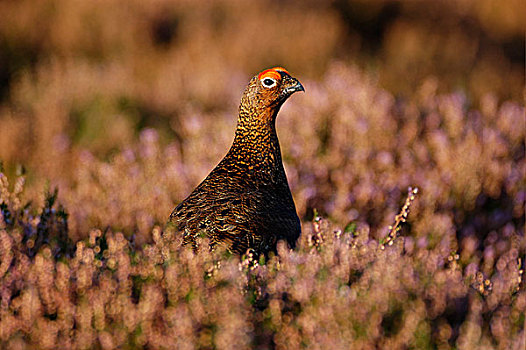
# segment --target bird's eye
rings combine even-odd
[[[272,78],[267,78],[269,77],[262,79],[262,81],[261,81],[264,87],[269,88],[271,88],[275,86],[276,84],[276,80]]]

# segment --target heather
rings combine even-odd
[[[0,52],[0,213],[0,349],[125,348],[189,348],[524,349],[526,296],[523,273],[526,250],[524,236],[526,188],[524,81],[524,13],[521,2],[467,1],[457,8],[447,2],[428,7],[410,2],[379,2],[369,7],[351,2],[318,3],[221,1],[203,6],[202,2],[51,1],[0,2]],[[307,93],[294,95],[284,106],[276,123],[286,171],[302,225],[302,235],[295,251],[279,244],[277,253],[256,261],[248,254],[240,259],[220,250],[209,252],[204,239],[199,253],[180,246],[180,236],[162,230],[172,208],[194,188],[226,152],[232,140],[239,99],[248,78],[261,69],[282,64],[301,80]],[[364,28],[372,17],[380,25],[387,14],[391,16],[380,39]],[[410,186],[417,188],[407,213],[403,210]]]

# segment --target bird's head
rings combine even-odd
[[[305,91],[303,86],[296,78],[292,77],[288,71],[281,67],[275,67],[263,71],[251,79],[245,91],[242,99],[240,108],[253,115],[268,115],[274,117],[283,103],[294,93],[298,91]]]

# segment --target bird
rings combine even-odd
[[[178,234],[182,234],[182,245],[190,245],[198,251],[198,237],[208,237],[211,250],[220,245],[233,254],[241,255],[250,253],[256,255],[275,252],[278,240],[285,240],[290,248],[294,249],[301,232],[301,227],[282,161],[282,156],[275,123],[278,112],[285,101],[296,92],[305,92],[304,86],[283,67],[275,67],[262,71],[250,80],[242,96],[233,143],[225,156],[209,174],[171,213],[167,224]]]

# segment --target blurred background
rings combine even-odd
[[[8,349],[41,348],[163,348],[292,348],[309,347],[372,349],[524,349],[526,297],[524,280],[526,173],[525,148],[525,54],[526,0],[393,1],[89,0],[1,0],[0,5],[0,316],[0,347]],[[263,69],[283,65],[305,85],[306,93],[294,95],[283,107],[276,122],[285,167],[303,229],[296,251],[280,250],[280,256],[248,274],[233,258],[216,271],[205,248],[197,256],[174,247],[169,260],[160,232],[172,209],[199,183],[226,153],[233,139],[239,101],[249,79]],[[382,251],[378,247],[404,202],[409,185],[420,188],[399,240]],[[327,239],[320,247],[312,247],[312,233]],[[58,204],[44,193],[58,187]],[[256,287],[247,291],[247,277]]]
[[[311,219],[314,209],[343,225],[358,219],[383,228],[399,208],[407,185],[419,185],[429,196],[427,211],[458,209],[449,221],[465,223],[465,214],[476,212],[475,207],[506,207],[505,219],[496,226],[525,220],[519,209],[524,196],[517,185],[524,167],[524,132],[514,128],[524,124],[525,39],[526,5],[522,0],[434,1],[214,1],[28,0],[0,2],[0,158],[5,172],[13,177],[22,164],[27,171],[26,197],[42,203],[44,186],[59,186],[59,198],[70,210],[72,236],[82,236],[93,226],[110,226],[129,232],[148,232],[155,223],[163,223],[171,211],[225,154],[233,138],[239,100],[248,79],[264,68],[283,65],[306,85],[306,94],[293,96],[277,120],[287,170],[301,218]]]

